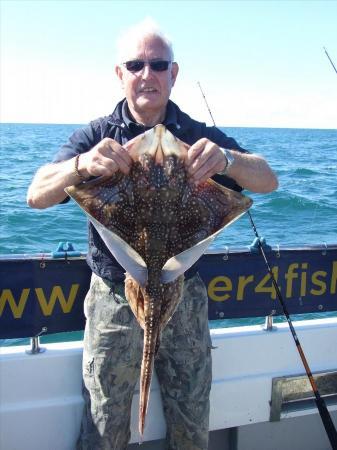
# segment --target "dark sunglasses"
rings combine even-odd
[[[130,60],[132,61],[127,61],[123,63],[127,70],[131,72],[137,72],[141,71],[144,67],[147,62],[152,70],[158,72],[166,71],[171,61],[163,60],[144,61],[142,60]]]

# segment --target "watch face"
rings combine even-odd
[[[228,161],[228,165],[227,167],[233,164],[234,160],[234,157],[231,152],[226,149],[225,150],[225,156],[226,156]]]
[[[231,152],[227,149],[220,147],[220,148],[227,160],[227,164],[224,170],[220,172],[217,172],[221,175],[225,175],[228,169],[233,163],[235,159]]]
[[[225,170],[227,170],[233,163],[235,158],[234,157],[231,152],[227,149],[221,148],[224,154],[227,159],[227,165]]]

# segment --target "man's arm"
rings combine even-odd
[[[262,193],[268,193],[278,188],[278,181],[276,176],[264,158],[255,154],[243,153],[233,150],[229,150],[234,157],[234,161],[225,174],[234,179],[238,185],[253,192]],[[206,181],[210,177],[224,170],[227,164],[227,161],[225,156],[218,146],[207,138],[202,138],[189,148],[188,155],[187,166],[191,180],[196,183],[200,183]]]
[[[43,209],[62,202],[67,196],[63,189],[71,185],[78,184],[82,178],[87,179],[92,176],[110,176],[114,173],[119,170],[128,175],[131,164],[131,158],[125,149],[117,142],[109,138],[105,138],[90,150],[85,153],[81,153],[78,159],[77,174],[75,168],[76,157],[57,163],[47,165],[40,168],[36,174],[28,190],[27,197],[27,202],[30,207]]]
[[[242,153],[235,151],[230,151],[235,158],[233,163],[226,172],[226,175],[232,178],[242,187],[252,192],[263,193],[272,192],[278,188],[278,179],[264,158],[258,155]]]
[[[62,202],[67,196],[64,190],[68,186],[79,183],[81,181],[75,171],[75,157],[66,161],[53,164],[49,164],[41,167],[35,175],[27,193],[27,202],[30,207],[34,208],[43,209]]]

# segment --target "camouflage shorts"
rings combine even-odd
[[[134,316],[124,296],[124,284],[112,285],[93,274],[91,285],[85,301],[85,313],[87,320],[84,339],[83,370],[85,405],[80,436],[77,450],[126,450],[130,437],[130,418],[131,404],[135,386],[140,374],[143,340],[143,333]],[[209,396],[211,385],[211,344],[208,323],[208,303],[206,289],[200,277],[197,275],[185,282],[183,299],[164,331],[155,364],[155,368],[160,385],[167,426],[167,450],[206,450],[208,445]]]

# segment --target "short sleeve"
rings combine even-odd
[[[64,144],[54,156],[53,163],[64,161],[70,159],[74,157],[78,154],[87,152],[97,143],[96,140],[97,140],[92,125],[85,126],[87,127],[76,130],[69,138],[66,144]]]

